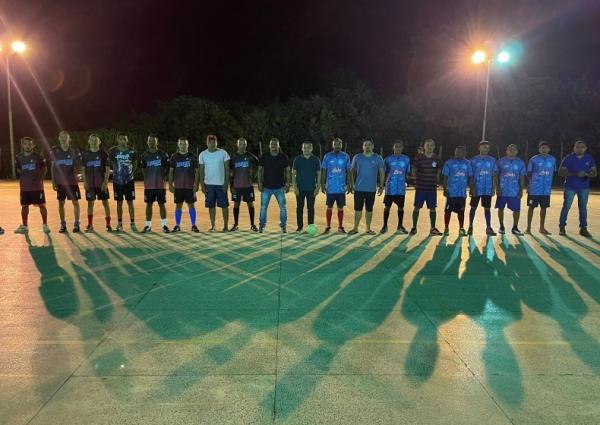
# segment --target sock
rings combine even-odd
[[[74,220],[74,227],[79,227],[80,223],[77,219],[75,222]]]
[[[190,207],[189,212],[191,223],[192,225],[196,225],[196,210],[195,208],[191,208]]]
[[[398,209],[398,228],[402,227],[403,223],[404,210],[402,209]]]
[[[150,221],[146,221],[145,224],[145,226],[150,228],[152,226],[152,222]]]
[[[255,225],[255,207],[249,207],[248,209],[249,211],[250,221],[253,226]]]
[[[470,210],[469,215],[469,227],[473,227],[474,218],[475,218],[476,209],[473,206]],[[488,226],[489,228],[489,225]]]
[[[22,211],[21,216],[22,214],[22,222],[24,226],[27,226],[28,224],[28,212]]]
[[[168,226],[168,222],[167,218],[163,218],[165,219],[161,219],[161,223],[163,227],[166,226]]]
[[[61,220],[60,224],[62,225],[60,226],[66,226],[66,221],[65,220]]]
[[[484,212],[487,229],[491,227],[491,211],[489,210],[485,210]]]
[[[181,222],[182,214],[182,210],[180,209],[176,209],[175,212],[175,222],[177,226],[180,226]]]
[[[413,224],[412,226],[415,230],[417,227],[417,226],[419,215],[419,210],[417,210],[415,209],[412,214],[412,218]]]
[[[88,226],[92,226],[93,220],[93,214],[88,214],[87,219],[88,217]]]
[[[464,211],[462,211],[458,213],[458,218],[460,229],[463,229],[464,227]]]
[[[344,211],[342,209],[338,209],[337,213],[338,217],[338,221],[340,229],[342,226],[343,228],[343,223]]]
[[[122,225],[122,219],[118,219],[118,224],[121,225]]]
[[[237,226],[239,222],[239,214],[240,210],[238,207],[234,207],[233,209],[234,225],[235,226]]]
[[[327,228],[331,226],[332,212],[332,208],[327,208],[326,213]]]
[[[111,217],[105,217],[106,226],[110,226],[111,221]]]
[[[132,218],[130,218],[130,224],[135,224],[135,220]]]
[[[450,221],[451,217],[451,212],[449,211],[445,211],[444,216],[444,220],[445,228],[448,228],[449,226]],[[434,227],[433,223],[432,225],[432,229]]]
[[[435,225],[436,223],[436,212],[435,210],[431,211],[430,209],[430,219],[431,227],[432,229],[436,227]]]
[[[47,210],[43,209],[45,210],[40,210],[42,218],[43,224],[46,225],[47,223]]]
[[[389,216],[390,212],[389,209],[384,209],[383,216],[383,227],[387,227],[388,223]]]

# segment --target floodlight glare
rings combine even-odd
[[[11,45],[13,51],[16,53],[22,54],[26,49],[26,45],[24,42],[20,41],[14,41]]]
[[[500,52],[497,57],[498,62],[502,63],[506,63],[510,61],[510,54],[508,51],[504,50]]]
[[[478,50],[473,53],[471,60],[474,64],[480,64],[486,61],[487,57],[487,55],[485,51],[481,50]]]

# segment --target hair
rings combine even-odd
[[[466,146],[464,145],[459,145],[454,148],[456,149],[465,149],[466,151]]]
[[[518,150],[519,149],[517,145],[515,144],[509,144],[506,149],[508,149],[512,147],[513,147]]]
[[[117,135],[117,139],[121,137],[123,137],[127,138],[127,134],[124,132],[118,132]]]
[[[404,146],[404,141],[402,139],[398,139],[394,141],[393,145],[397,145]]]
[[[148,139],[158,139],[158,137],[155,133],[151,133],[148,135]]]
[[[278,138],[274,137],[273,136],[270,140],[270,142],[277,142],[279,144],[280,142]]]
[[[547,141],[541,141],[538,143],[538,147],[547,146],[549,146],[549,142]]]
[[[58,134],[59,136],[63,134],[65,134],[69,136],[70,135],[68,131],[66,130],[61,130]]]
[[[423,146],[429,142],[432,142],[435,146],[435,141],[432,139],[431,138],[424,140],[423,145]]]
[[[332,144],[336,142],[342,143],[343,145],[343,140],[341,138],[337,137],[332,140]]]
[[[313,144],[313,143],[309,141],[306,141],[302,143],[302,146],[306,145],[310,145],[312,148]]]
[[[178,142],[181,141],[188,141],[188,138],[186,136],[182,136],[178,138]]]
[[[237,139],[237,143],[240,144],[238,143],[243,142],[247,143],[247,140],[245,138],[241,137]]]
[[[20,139],[21,144],[25,142],[25,141],[29,141],[34,142],[34,139],[33,138],[28,136],[25,136]]]
[[[364,140],[363,143],[363,144],[366,143],[374,144],[375,143],[371,140],[367,139],[368,140]]]
[[[91,133],[88,137],[88,140],[92,138],[96,139],[101,140],[99,136],[95,133]]]
[[[578,144],[579,143],[584,144],[587,148],[587,142],[584,140],[580,138],[577,138],[574,143],[574,145]]]

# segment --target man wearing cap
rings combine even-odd
[[[229,163],[230,157],[226,151],[217,147],[218,142],[216,135],[207,135],[207,149],[201,152],[198,159],[199,169],[199,178],[202,192],[205,194],[205,205],[209,210],[209,216],[211,224],[210,232],[215,232],[216,206],[222,209],[223,225],[222,231],[226,233],[229,229],[228,224],[228,205],[227,190],[229,182],[229,176],[230,170]]]
[[[486,234],[492,236],[496,235],[491,225],[491,198],[495,191],[495,181],[494,176],[496,168],[496,161],[493,157],[489,155],[490,145],[488,141],[481,141],[479,144],[479,154],[471,158],[472,178],[470,188],[470,205],[468,234],[473,235],[473,224],[477,208],[480,202],[484,210],[484,214],[486,223]]]
[[[520,216],[521,200],[525,181],[526,167],[524,161],[517,157],[518,149],[514,143],[507,147],[506,156],[497,161],[496,166],[496,174],[494,175],[497,197],[495,206],[498,210],[498,215],[500,226],[499,231],[500,235],[505,233],[504,218],[504,208],[508,207],[513,213],[513,226],[511,232],[517,236],[522,236],[522,232],[518,228],[518,224]]]
[[[535,208],[540,206],[540,224],[539,233],[545,235],[551,235],[545,228],[546,211],[550,204],[553,177],[556,170],[556,157],[549,155],[550,149],[549,143],[542,140],[539,144],[539,154],[534,156],[529,160],[527,168],[528,184],[528,199],[527,197],[528,210],[526,234],[531,234],[531,225]]]

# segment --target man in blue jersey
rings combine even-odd
[[[334,203],[337,205],[338,227],[338,233],[346,233],[343,226],[344,208],[346,201],[345,193],[349,193],[349,173],[351,166],[351,160],[347,153],[342,151],[343,141],[336,137],[332,142],[332,146],[333,150],[325,155],[322,162],[321,167],[323,171],[321,174],[321,190],[326,196],[326,209],[327,226],[324,231],[324,234],[329,233],[331,228],[332,210]]]
[[[545,228],[546,211],[550,204],[550,200],[554,173],[556,172],[556,157],[549,155],[550,149],[549,143],[542,140],[539,144],[539,154],[534,156],[529,160],[527,168],[528,184],[528,199],[527,197],[528,210],[526,234],[531,234],[531,225],[535,208],[540,206],[540,224],[539,233],[545,235],[551,235]]]
[[[596,163],[591,155],[586,153],[587,145],[585,141],[581,140],[577,140],[574,145],[573,153],[569,154],[563,159],[559,169],[559,175],[565,177],[564,194],[564,200],[561,212],[559,225],[560,235],[566,235],[566,223],[569,210],[576,194],[578,199],[580,234],[585,237],[592,237],[587,229],[587,206],[590,184],[590,179],[598,175]]]
[[[471,180],[472,172],[470,161],[465,158],[466,150],[466,146],[457,146],[455,149],[455,157],[446,161],[442,170],[444,194],[446,198],[445,214],[444,218],[445,224],[444,236],[449,234],[449,224],[452,211],[458,215],[459,225],[459,235],[462,237],[468,235],[464,228],[464,212],[466,203],[467,189]]]
[[[489,155],[490,146],[488,141],[481,141],[479,144],[479,155],[475,156],[471,158],[472,178],[470,188],[470,193],[471,199],[470,204],[469,223],[468,234],[473,235],[473,225],[476,211],[480,201],[484,209],[484,213],[486,224],[486,234],[492,236],[496,235],[491,225],[491,199],[495,191],[494,185],[495,181],[494,177],[496,165],[496,161],[493,157]]]
[[[387,157],[384,162],[385,174],[385,194],[384,199],[383,226],[380,232],[382,234],[386,233],[388,229],[388,221],[392,204],[396,204],[398,209],[397,213],[398,217],[397,233],[406,234],[408,233],[403,224],[404,209],[406,188],[406,178],[410,171],[410,158],[402,153],[404,145],[403,140],[397,140],[393,146],[393,154]]]
[[[518,149],[516,145],[512,144],[507,147],[506,156],[500,159],[496,164],[496,174],[494,175],[497,198],[495,206],[498,210],[498,215],[500,226],[499,231],[500,235],[505,233],[504,220],[504,208],[507,207],[513,212],[513,221],[512,234],[518,236],[522,236],[522,232],[518,229],[518,224],[520,216],[521,200],[523,192],[525,180],[526,168],[524,161],[517,157],[518,153]]]

